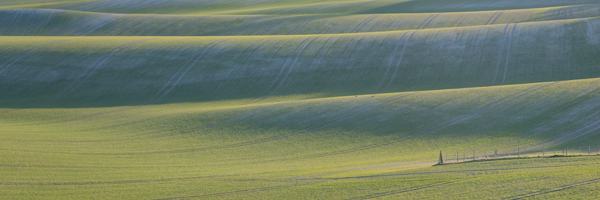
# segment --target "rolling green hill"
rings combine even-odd
[[[0,194],[9,199],[384,199],[587,199],[598,196],[599,179],[597,156],[586,156],[600,152],[600,3],[586,0],[473,1],[467,0],[296,1],[286,0],[252,1],[133,0],[79,1],[24,0],[0,2],[0,182]],[[438,160],[441,151],[447,164],[433,166]],[[502,159],[488,160],[496,152]]]

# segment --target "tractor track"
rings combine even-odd
[[[389,63],[388,62],[388,67],[387,67],[383,77],[381,81],[377,87],[372,92],[372,93],[376,93],[382,85],[386,78],[394,60],[395,60],[396,54],[402,40],[408,32],[405,32],[400,38],[397,43],[395,48],[392,54],[392,56]]]
[[[496,68],[493,81],[491,85],[493,86],[495,84],[497,77],[501,60],[501,55],[504,49],[505,37],[507,29],[508,28],[510,24],[506,24],[506,25],[503,32],[502,36],[501,43],[498,55],[498,59]]]
[[[393,73],[391,78],[389,82],[386,87],[381,91],[384,92],[385,92],[393,82],[394,80],[400,65],[407,47],[409,43],[411,38],[417,31],[415,31],[411,33],[407,39],[405,44],[404,45],[397,63],[396,66],[394,73]]]
[[[504,85],[506,79],[509,63],[510,54],[511,50],[511,46],[513,37],[516,27],[518,23],[515,23],[512,28],[512,30],[509,37],[509,41],[507,51],[507,53],[504,73],[502,81],[500,84],[500,85]]]

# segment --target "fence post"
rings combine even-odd
[[[582,154],[582,147],[580,147],[580,154]]]
[[[466,158],[466,154],[467,153],[463,152],[463,162],[465,162]]]
[[[494,158],[495,158],[499,157],[497,155],[497,149],[495,149],[494,152]]]
[[[475,149],[473,152],[473,160],[475,160]]]
[[[520,147],[518,147],[518,157],[520,157]]]
[[[485,160],[487,157],[486,153],[487,155],[487,152],[485,150],[483,156]]]
[[[438,164],[443,164],[443,161],[442,152],[440,149],[440,152]]]
[[[591,147],[590,145],[588,148],[588,155],[590,155]]]
[[[546,156],[545,155],[545,147],[543,147],[543,156],[542,157]]]
[[[568,147],[566,147],[565,155],[568,156]]]

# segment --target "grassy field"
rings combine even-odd
[[[599,195],[600,107],[600,4],[590,0],[561,1],[557,0],[502,1],[440,0],[359,1],[339,0],[271,0],[261,1],[123,0],[89,1],[23,0],[0,2],[0,194],[7,199],[428,199],[589,199]],[[436,165],[441,151],[447,164]],[[496,150],[502,158],[487,160]]]

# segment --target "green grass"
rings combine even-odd
[[[22,0],[0,2],[0,175],[0,194],[7,199],[427,199],[589,199],[599,195],[598,155],[582,156],[599,151],[600,137],[600,21],[597,2],[585,0],[477,1],[473,0],[353,1],[338,0],[202,1],[181,0],[59,1]],[[490,157],[496,149],[501,159],[471,159]],[[441,150],[447,164],[436,165]],[[568,147],[570,156],[559,156]]]

